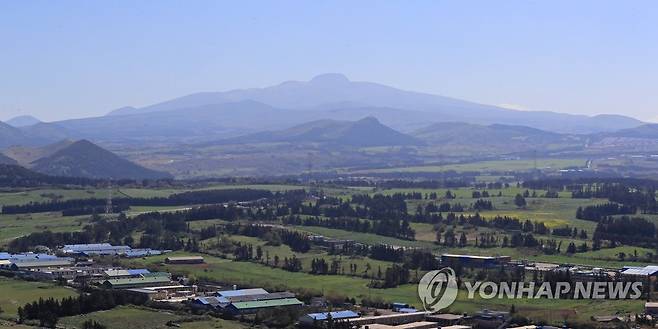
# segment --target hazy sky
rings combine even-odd
[[[130,105],[139,107],[190,93],[272,85],[285,80],[307,80],[320,73],[340,72],[355,80],[378,82],[409,90],[422,91],[496,105],[584,114],[617,113],[658,121],[658,1],[492,1],[382,1],[242,1],[1,1],[0,9],[0,120],[23,114],[31,114],[46,120],[102,115],[115,108]]]

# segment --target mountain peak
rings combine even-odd
[[[121,115],[132,114],[136,112],[137,108],[130,106],[125,106],[111,111],[107,114],[109,115]]]
[[[372,116],[368,116],[356,121],[356,123],[361,124],[381,124],[379,120],[376,117]]]
[[[8,124],[12,126],[17,128],[22,127],[31,126],[35,124],[41,123],[42,122],[38,119],[30,115],[22,115],[13,118],[5,122]]]
[[[340,84],[349,83],[350,81],[345,75],[337,73],[325,73],[327,74],[323,74],[313,77],[310,82],[314,83],[329,84]]]

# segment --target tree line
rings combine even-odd
[[[26,304],[18,309],[19,322],[22,323],[27,320],[38,320],[41,327],[55,328],[60,317],[62,317],[86,314],[97,311],[111,309],[117,306],[130,304],[137,305],[144,305],[148,300],[142,296],[133,294],[120,290],[93,290],[88,293],[82,293],[76,297],[69,297],[59,300],[52,298],[45,299],[41,298],[37,301]]]
[[[288,225],[317,226],[364,233],[372,233],[378,235],[393,237],[408,240],[415,240],[415,231],[411,228],[410,223],[407,219],[384,218],[377,220],[371,220],[343,217],[332,217],[328,218],[314,217],[288,216],[282,218],[282,223]]]
[[[117,198],[112,201],[116,204],[124,206],[178,206],[198,204],[208,204],[232,202],[241,202],[276,197],[273,193],[267,190],[247,189],[221,189],[217,190],[192,191],[174,194],[167,197],[139,198]],[[84,199],[57,200],[46,202],[33,202],[22,205],[6,205],[2,207],[2,214],[17,214],[46,212],[63,211],[88,208],[91,207],[101,207],[108,203],[106,199],[93,198]]]
[[[587,206],[585,207],[578,207],[576,214],[576,218],[585,220],[594,221],[599,221],[603,218],[608,217],[614,215],[631,215],[637,213],[637,208],[634,206],[629,206],[610,202],[604,204]]]

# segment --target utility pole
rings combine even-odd
[[[106,215],[109,216],[113,213],[112,194],[112,187],[111,182],[108,186],[108,196],[105,209]]]

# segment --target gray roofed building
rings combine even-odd
[[[217,297],[221,300],[225,300],[229,302],[235,302],[258,301],[267,300],[289,298],[295,298],[295,294],[290,292],[277,292],[273,293],[262,294],[252,295],[243,295],[233,296],[225,297],[227,296]]]
[[[44,268],[57,267],[71,266],[73,264],[73,260],[68,258],[58,258],[56,259],[46,259],[27,261],[12,262],[9,268],[12,270],[36,270]]]
[[[127,246],[114,246],[108,243],[98,243],[96,244],[78,244],[66,245],[61,249],[63,253],[70,254],[99,255],[116,255],[123,254],[127,251],[131,250],[131,247]]]
[[[233,290],[217,291],[217,296],[224,297],[246,296],[249,295],[262,295],[270,293],[268,292],[264,289],[260,288],[253,288],[251,289],[241,289]]]

